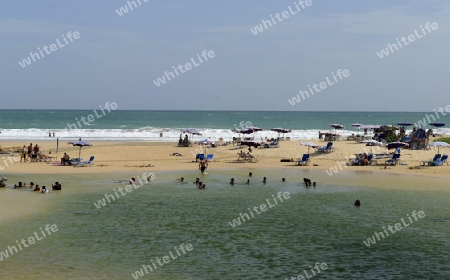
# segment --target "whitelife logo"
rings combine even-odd
[[[58,50],[58,46],[60,49],[69,44],[68,39],[73,43],[74,39],[78,39],[81,37],[80,32],[76,31],[72,33],[70,30],[67,34],[67,38],[63,34],[62,37],[63,39],[66,44],[62,44],[59,40],[60,39],[56,39],[56,41],[58,45],[54,44],[52,44],[49,46],[44,45],[42,49],[38,46],[39,53],[34,53],[30,52],[30,55],[26,58],[21,61],[18,62],[21,67],[24,68],[32,63],[37,61],[44,57],[44,55],[43,50],[47,55]]]
[[[407,37],[403,37],[399,40],[400,39],[396,38],[397,43],[392,44],[388,44],[386,48],[381,50],[377,52],[376,53],[380,59],[381,59],[396,51],[397,51],[403,47],[402,43],[406,46],[413,42],[417,39],[417,40],[425,36],[433,31],[438,29],[438,23],[434,22],[430,24],[428,21],[425,25],[425,29],[424,29],[421,24],[420,26],[423,36],[421,36],[415,29],[413,34],[411,34]],[[428,33],[424,30],[427,29]]]
[[[179,76],[177,69],[182,73],[186,73],[188,71],[192,69],[192,65],[195,67],[196,67],[204,63],[202,59],[198,53],[197,56],[199,62],[200,60],[200,64],[197,64],[193,57],[191,60],[192,64],[190,62],[186,63],[183,65],[179,64],[177,68],[173,66],[174,72],[175,72],[177,77]],[[152,82],[158,87],[166,83],[166,77],[168,82],[169,81],[175,78],[175,76],[173,72],[169,71],[165,71],[163,76],[158,78]],[[208,51],[204,50],[201,56],[204,58],[205,62],[208,61],[208,57],[210,58],[214,58],[215,54],[213,50]],[[183,68],[184,65],[184,69]]]
[[[276,18],[279,22],[283,21],[283,20],[288,18],[292,15],[294,15],[303,10],[312,5],[312,0],[308,0],[304,1],[303,0],[299,0],[298,3],[294,2],[297,11],[295,11],[290,7],[292,6],[288,6],[288,11],[284,11],[280,14],[281,13],[275,13],[275,19],[272,15],[270,15],[271,19],[269,20],[261,20],[262,23],[249,30],[255,35],[261,33],[265,30],[266,30],[270,27],[277,24]],[[298,6],[300,4],[301,8]]]

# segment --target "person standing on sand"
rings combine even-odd
[[[24,163],[25,162],[27,161],[27,149],[26,144],[25,146],[24,144],[22,149],[20,162],[22,162],[22,158]]]
[[[199,165],[199,169],[201,170],[201,174],[205,174],[204,173],[208,166],[208,162],[204,160],[200,160]]]

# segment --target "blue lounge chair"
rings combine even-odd
[[[91,156],[89,160],[84,162],[80,161],[82,162],[72,162],[73,166],[80,166],[78,167],[85,166],[93,166],[94,164],[93,162],[95,158],[94,156]]]
[[[296,165],[300,165],[304,166],[308,164],[309,162],[310,155],[308,154],[303,154],[303,155],[302,159],[297,161],[296,164]]]
[[[327,146],[320,147],[315,150],[318,152],[325,152],[330,153],[328,152],[334,151],[334,150],[333,146],[332,148],[333,142],[329,142],[328,141]]]
[[[447,163],[448,166],[447,158],[448,160],[448,155],[443,155],[441,158],[435,161],[429,163],[429,165],[434,166],[440,166],[444,164],[442,163]]]
[[[421,161],[421,164],[422,166],[431,165],[431,163],[436,162],[440,160],[441,160],[441,154],[436,154],[432,160],[426,161]]]
[[[214,155],[212,154],[207,154],[206,161],[211,161],[209,162],[213,161],[214,157]]]
[[[393,154],[392,158],[386,161],[385,164],[386,165],[397,165],[399,162],[400,154]]]
[[[368,161],[369,161],[368,165],[377,165],[378,163],[376,157],[375,158],[374,154],[369,154],[368,157]]]
[[[276,139],[272,142],[268,144],[266,144],[265,143],[264,148],[278,148],[279,146],[279,140],[278,138]]]
[[[205,158],[204,154],[197,154],[196,157],[196,162],[197,162],[204,159]]]

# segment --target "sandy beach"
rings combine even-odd
[[[400,165],[386,167],[382,164],[375,166],[344,166],[348,158],[354,158],[357,153],[371,152],[378,153],[391,153],[395,151],[380,147],[368,147],[364,144],[351,141],[338,141],[334,142],[335,151],[330,153],[317,153],[310,149],[311,159],[308,166],[296,166],[294,162],[280,162],[281,159],[291,159],[298,160],[309,148],[298,144],[301,141],[280,141],[279,148],[263,148],[253,149],[252,154],[257,157],[257,162],[248,162],[241,160],[237,160],[241,148],[231,145],[208,148],[206,153],[214,155],[214,161],[209,164],[209,169],[244,169],[253,170],[261,168],[276,169],[281,168],[323,170],[323,175],[328,177],[326,170],[337,167],[336,171],[347,170],[355,170],[397,174],[402,175],[419,175],[446,178],[450,177],[450,167],[446,165],[435,167],[420,167],[420,161],[429,160],[437,153],[436,147],[429,150],[415,150],[403,149],[401,153]],[[95,156],[95,165],[91,167],[56,166],[43,162],[15,162],[11,164],[7,158],[15,153],[3,154],[0,160],[3,174],[26,173],[47,174],[75,174],[156,171],[183,170],[197,170],[198,166],[193,155],[204,149],[199,144],[192,147],[177,147],[176,143],[158,142],[93,142],[93,146],[81,148],[81,157],[87,160],[91,155]],[[51,142],[32,142],[38,144],[44,154],[54,157],[53,161],[59,161],[65,151],[72,157],[78,157],[79,148],[62,144],[57,155],[55,144]],[[5,151],[17,149],[27,143],[13,142],[3,142],[1,146]],[[447,148],[443,147],[439,150],[442,155],[450,153]],[[314,141],[319,145],[326,145],[325,141]],[[171,156],[175,153],[179,153],[183,156]],[[378,163],[384,163],[386,159],[381,159]],[[243,147],[243,151],[247,152],[247,147]]]

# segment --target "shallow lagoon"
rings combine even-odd
[[[127,178],[136,177],[141,174],[99,174],[92,176],[64,176],[62,192],[43,195],[21,190],[0,190],[0,196],[13,198],[20,207],[28,207],[23,203],[32,198],[38,200],[42,208],[38,214],[6,221],[1,224],[0,251],[16,244],[15,240],[27,238],[47,224],[57,224],[58,231],[0,262],[0,279],[134,279],[130,275],[157,258],[169,255],[169,251],[175,252],[174,246],[191,243],[194,249],[145,275],[142,279],[285,279],[302,274],[317,262],[326,263],[329,267],[311,279],[445,279],[450,271],[449,235],[450,231],[449,193],[437,183],[433,183],[432,190],[405,190],[430,181],[420,177],[401,177],[394,175],[363,174],[343,172],[334,178],[323,177],[325,172],[296,170],[255,170],[250,186],[244,185],[248,171],[225,170],[213,171],[202,178],[208,188],[201,192],[192,183],[181,184],[173,180],[182,176],[192,182],[199,172],[175,172],[155,173],[156,181],[141,187],[98,209],[92,204],[121,186],[125,187]],[[414,211],[424,211],[426,217],[368,247],[362,242],[377,232],[406,218]],[[229,223],[241,213],[249,213],[248,208],[261,205],[280,192],[289,192],[290,198],[233,228]],[[308,177],[319,183],[317,188],[306,188],[300,182],[303,177]],[[48,175],[27,175],[35,181],[45,181]],[[358,208],[351,206],[357,198],[361,199],[362,207]],[[232,176],[237,182],[234,187],[227,184]],[[267,175],[269,183],[264,185],[260,181]],[[19,179],[9,174],[10,182]],[[286,177],[287,182],[281,184],[281,177]]]

